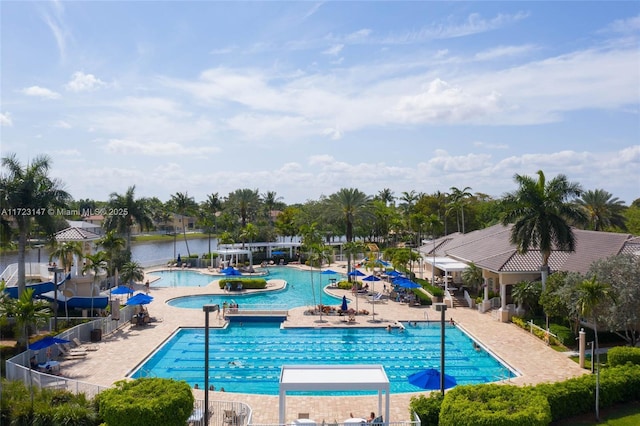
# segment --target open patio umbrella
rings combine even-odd
[[[111,290],[111,294],[116,295],[131,294],[134,292],[130,287],[121,285]]]
[[[397,278],[393,280],[394,284],[404,288],[408,288],[411,289],[415,288],[419,288],[422,287],[418,284],[406,278]]]
[[[66,344],[71,342],[68,340],[58,338],[49,336],[29,344],[29,349],[34,350],[38,350],[45,349],[53,345],[58,344]]]
[[[220,271],[224,274],[228,276],[239,276],[243,274],[238,270],[232,267],[228,267]]]
[[[403,275],[399,272],[395,270],[393,270],[388,272],[387,271],[387,275],[393,277],[398,277]]]
[[[124,304],[128,306],[133,305],[143,305],[151,303],[152,300],[153,302],[153,297],[145,294],[143,293],[137,293],[137,294],[128,299]]]
[[[435,369],[426,369],[408,376],[408,383],[426,390],[435,390],[440,389],[440,372]],[[444,377],[444,385],[445,389],[453,387],[457,384],[455,378],[452,376],[445,374]]]
[[[334,275],[339,273],[330,269],[328,269],[321,272],[322,275]]]

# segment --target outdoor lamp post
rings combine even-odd
[[[440,389],[443,396],[445,392],[445,314],[447,307],[445,303],[434,303],[435,309],[441,313],[440,321],[441,323],[441,343],[440,366]]]
[[[54,263],[54,266],[48,268],[48,271],[54,273],[54,327],[55,331],[58,331],[58,298],[57,300],[58,292],[58,272],[64,272],[63,268],[56,267]]]
[[[204,390],[205,394],[204,405],[204,426],[208,426],[209,424],[209,363],[209,313],[219,311],[219,305],[215,304],[207,304],[203,306],[203,310],[205,313],[205,354],[204,377]]]

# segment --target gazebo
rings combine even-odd
[[[389,424],[390,384],[383,366],[378,364],[370,365],[284,365],[281,370],[279,390],[279,424],[286,424],[286,395],[288,391],[322,391],[373,390],[378,391],[378,413],[382,413],[382,394],[385,393],[385,401],[384,422]]]

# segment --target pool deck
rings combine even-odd
[[[227,294],[213,283],[205,287],[151,287],[150,293],[155,299],[147,307],[151,316],[160,320],[145,326],[122,325],[114,334],[104,336],[97,351],[90,351],[87,356],[81,359],[66,360],[61,363],[61,374],[66,377],[107,387],[123,379],[174,332],[181,327],[204,327],[204,315],[202,310],[171,307],[165,303],[169,299],[186,295],[213,294]],[[589,372],[582,369],[565,354],[554,351],[543,342],[513,324],[497,322],[490,314],[481,314],[476,309],[464,308],[446,310],[446,320],[453,318],[456,324],[512,368],[520,375],[505,382],[522,385],[559,381]],[[414,307],[388,300],[376,303],[374,308],[365,296],[359,296],[358,309],[375,310],[375,322],[372,316],[356,316],[355,323],[344,322],[345,317],[323,315],[321,323],[319,315],[305,315],[310,306],[291,309],[285,326],[330,328],[335,327],[383,327],[396,325],[396,321],[439,321],[440,313],[429,307]],[[331,422],[347,419],[352,411],[357,418],[377,409],[377,395],[370,396],[326,397],[287,396],[287,420],[296,418],[298,412],[308,412],[314,420]],[[215,391],[210,393],[210,400],[240,401],[250,405],[253,411],[252,423],[273,424],[278,423],[278,396],[269,396]],[[408,404],[412,396],[421,394],[391,394],[390,421],[409,420]],[[210,317],[210,327],[222,327],[226,322],[214,313]],[[350,298],[354,297],[347,291],[331,288],[329,292],[340,297],[345,294]],[[268,290],[280,289],[284,282],[274,279],[269,285]],[[196,397],[203,399],[203,390],[193,390]],[[137,289],[144,291],[144,287],[138,284]],[[212,276],[213,281],[223,277]]]

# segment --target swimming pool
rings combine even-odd
[[[213,281],[218,280],[222,277],[203,274],[195,271],[181,270],[177,269],[175,270],[164,270],[151,272],[150,275],[159,277],[160,279],[152,283],[152,287],[205,287]]]
[[[271,309],[289,309],[301,306],[312,306],[320,303],[328,305],[337,305],[341,303],[341,299],[325,293],[322,288],[328,284],[328,278],[317,271],[306,271],[288,267],[269,267],[270,272],[265,279],[283,279],[289,284],[282,290],[251,293],[237,293],[185,296],[176,298],[166,302],[171,306],[182,308],[201,309],[204,304],[220,304],[233,300],[243,307],[258,309],[263,306],[267,306]],[[185,273],[193,271],[174,271],[170,273]],[[192,276],[186,276],[184,280],[189,280]],[[337,279],[341,275],[331,275]],[[217,280],[224,277],[213,277]]]
[[[416,326],[406,324],[404,332],[397,329],[390,332],[383,328],[337,328],[327,329],[305,328],[281,329],[279,323],[257,323],[233,324],[225,329],[211,330],[209,383],[228,392],[277,395],[281,365],[306,364],[340,365],[357,364],[382,364],[389,378],[392,393],[416,392],[422,390],[408,383],[407,376],[426,368],[440,368],[440,323],[418,322]],[[135,378],[149,376],[184,380],[192,386],[204,387],[204,330],[197,327],[179,330],[129,377]],[[445,347],[445,373],[454,376],[458,384],[477,384],[505,379],[515,376],[511,370],[483,350],[475,350],[470,338],[455,326],[447,325]],[[307,392],[299,394],[316,395],[355,395],[363,392]]]

